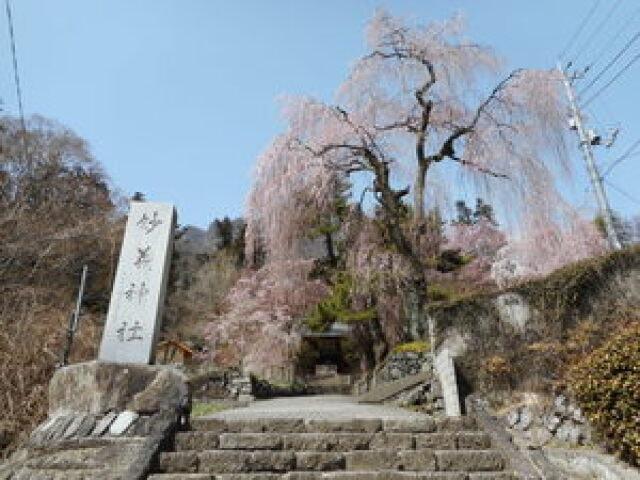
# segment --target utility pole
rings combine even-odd
[[[600,213],[603,219],[607,237],[610,247],[615,250],[620,250],[622,245],[614,226],[613,217],[602,182],[602,178],[597,167],[592,149],[591,139],[587,133],[580,109],[577,103],[575,94],[571,81],[562,67],[560,62],[558,62],[558,69],[562,77],[571,110],[571,126],[578,134],[583,155],[599,207]]]

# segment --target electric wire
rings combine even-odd
[[[616,42],[634,21],[640,12],[640,6],[627,18],[627,20],[617,32],[615,36],[611,40],[607,42],[603,42],[603,46],[596,56],[595,60],[591,64],[592,68],[600,62],[612,49]]]
[[[564,58],[571,48],[597,9],[600,3],[600,0],[595,0],[591,8],[579,26],[562,51],[559,55],[560,58]]]
[[[623,190],[618,187],[607,180],[604,181],[609,185],[609,186],[620,194],[636,204],[640,205],[640,200]]]
[[[617,9],[621,4],[623,0],[618,0],[607,13],[602,21],[597,25],[595,29],[578,50],[572,61],[575,64],[581,56],[589,47],[593,41],[604,27],[610,20]]]
[[[6,0],[5,3],[9,29],[11,48],[13,62],[14,78],[16,89],[19,115],[23,132],[26,132],[26,124],[24,114],[22,98],[22,94],[16,50],[15,38],[12,15],[10,4],[9,0]]]
[[[609,62],[579,93],[578,96],[581,96],[589,90],[624,54],[640,37],[640,31],[638,31],[625,45]]]
[[[640,139],[639,139],[630,146],[624,154],[617,158],[606,170],[600,177],[604,178],[610,173],[612,169],[626,159],[633,155],[638,146],[640,146]]]
[[[611,79],[593,95],[586,101],[582,105],[583,108],[587,106],[600,95],[610,86],[616,81],[636,62],[640,59],[640,53],[638,53]]]

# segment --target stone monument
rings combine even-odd
[[[122,247],[111,296],[109,308],[99,353],[99,361],[121,363],[142,363],[147,364],[153,361],[155,345],[162,318],[167,283],[170,266],[175,224],[175,209],[171,204],[133,201],[131,204]]]

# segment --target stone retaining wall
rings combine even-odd
[[[374,379],[375,383],[395,381],[402,378],[420,373],[420,372],[430,370],[433,364],[431,354],[426,352],[391,352],[384,361],[380,368],[375,373]]]
[[[545,407],[539,403],[526,404],[517,406],[511,409],[506,416],[507,423],[515,443],[526,448],[539,448],[549,444],[565,444],[571,448],[591,444],[591,428],[581,409],[570,402],[566,396],[558,395],[553,398],[553,403]]]

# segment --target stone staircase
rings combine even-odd
[[[175,451],[162,453],[159,462],[159,472],[149,476],[151,480],[271,480],[284,478],[294,480],[337,479],[354,480],[433,479],[446,480],[499,480],[514,479],[513,474],[505,471],[505,461],[500,452],[491,449],[490,437],[478,430],[474,420],[467,417],[436,419],[429,418],[408,419],[353,419],[273,418],[255,419],[205,418],[192,420],[192,431],[178,433],[175,440]]]

